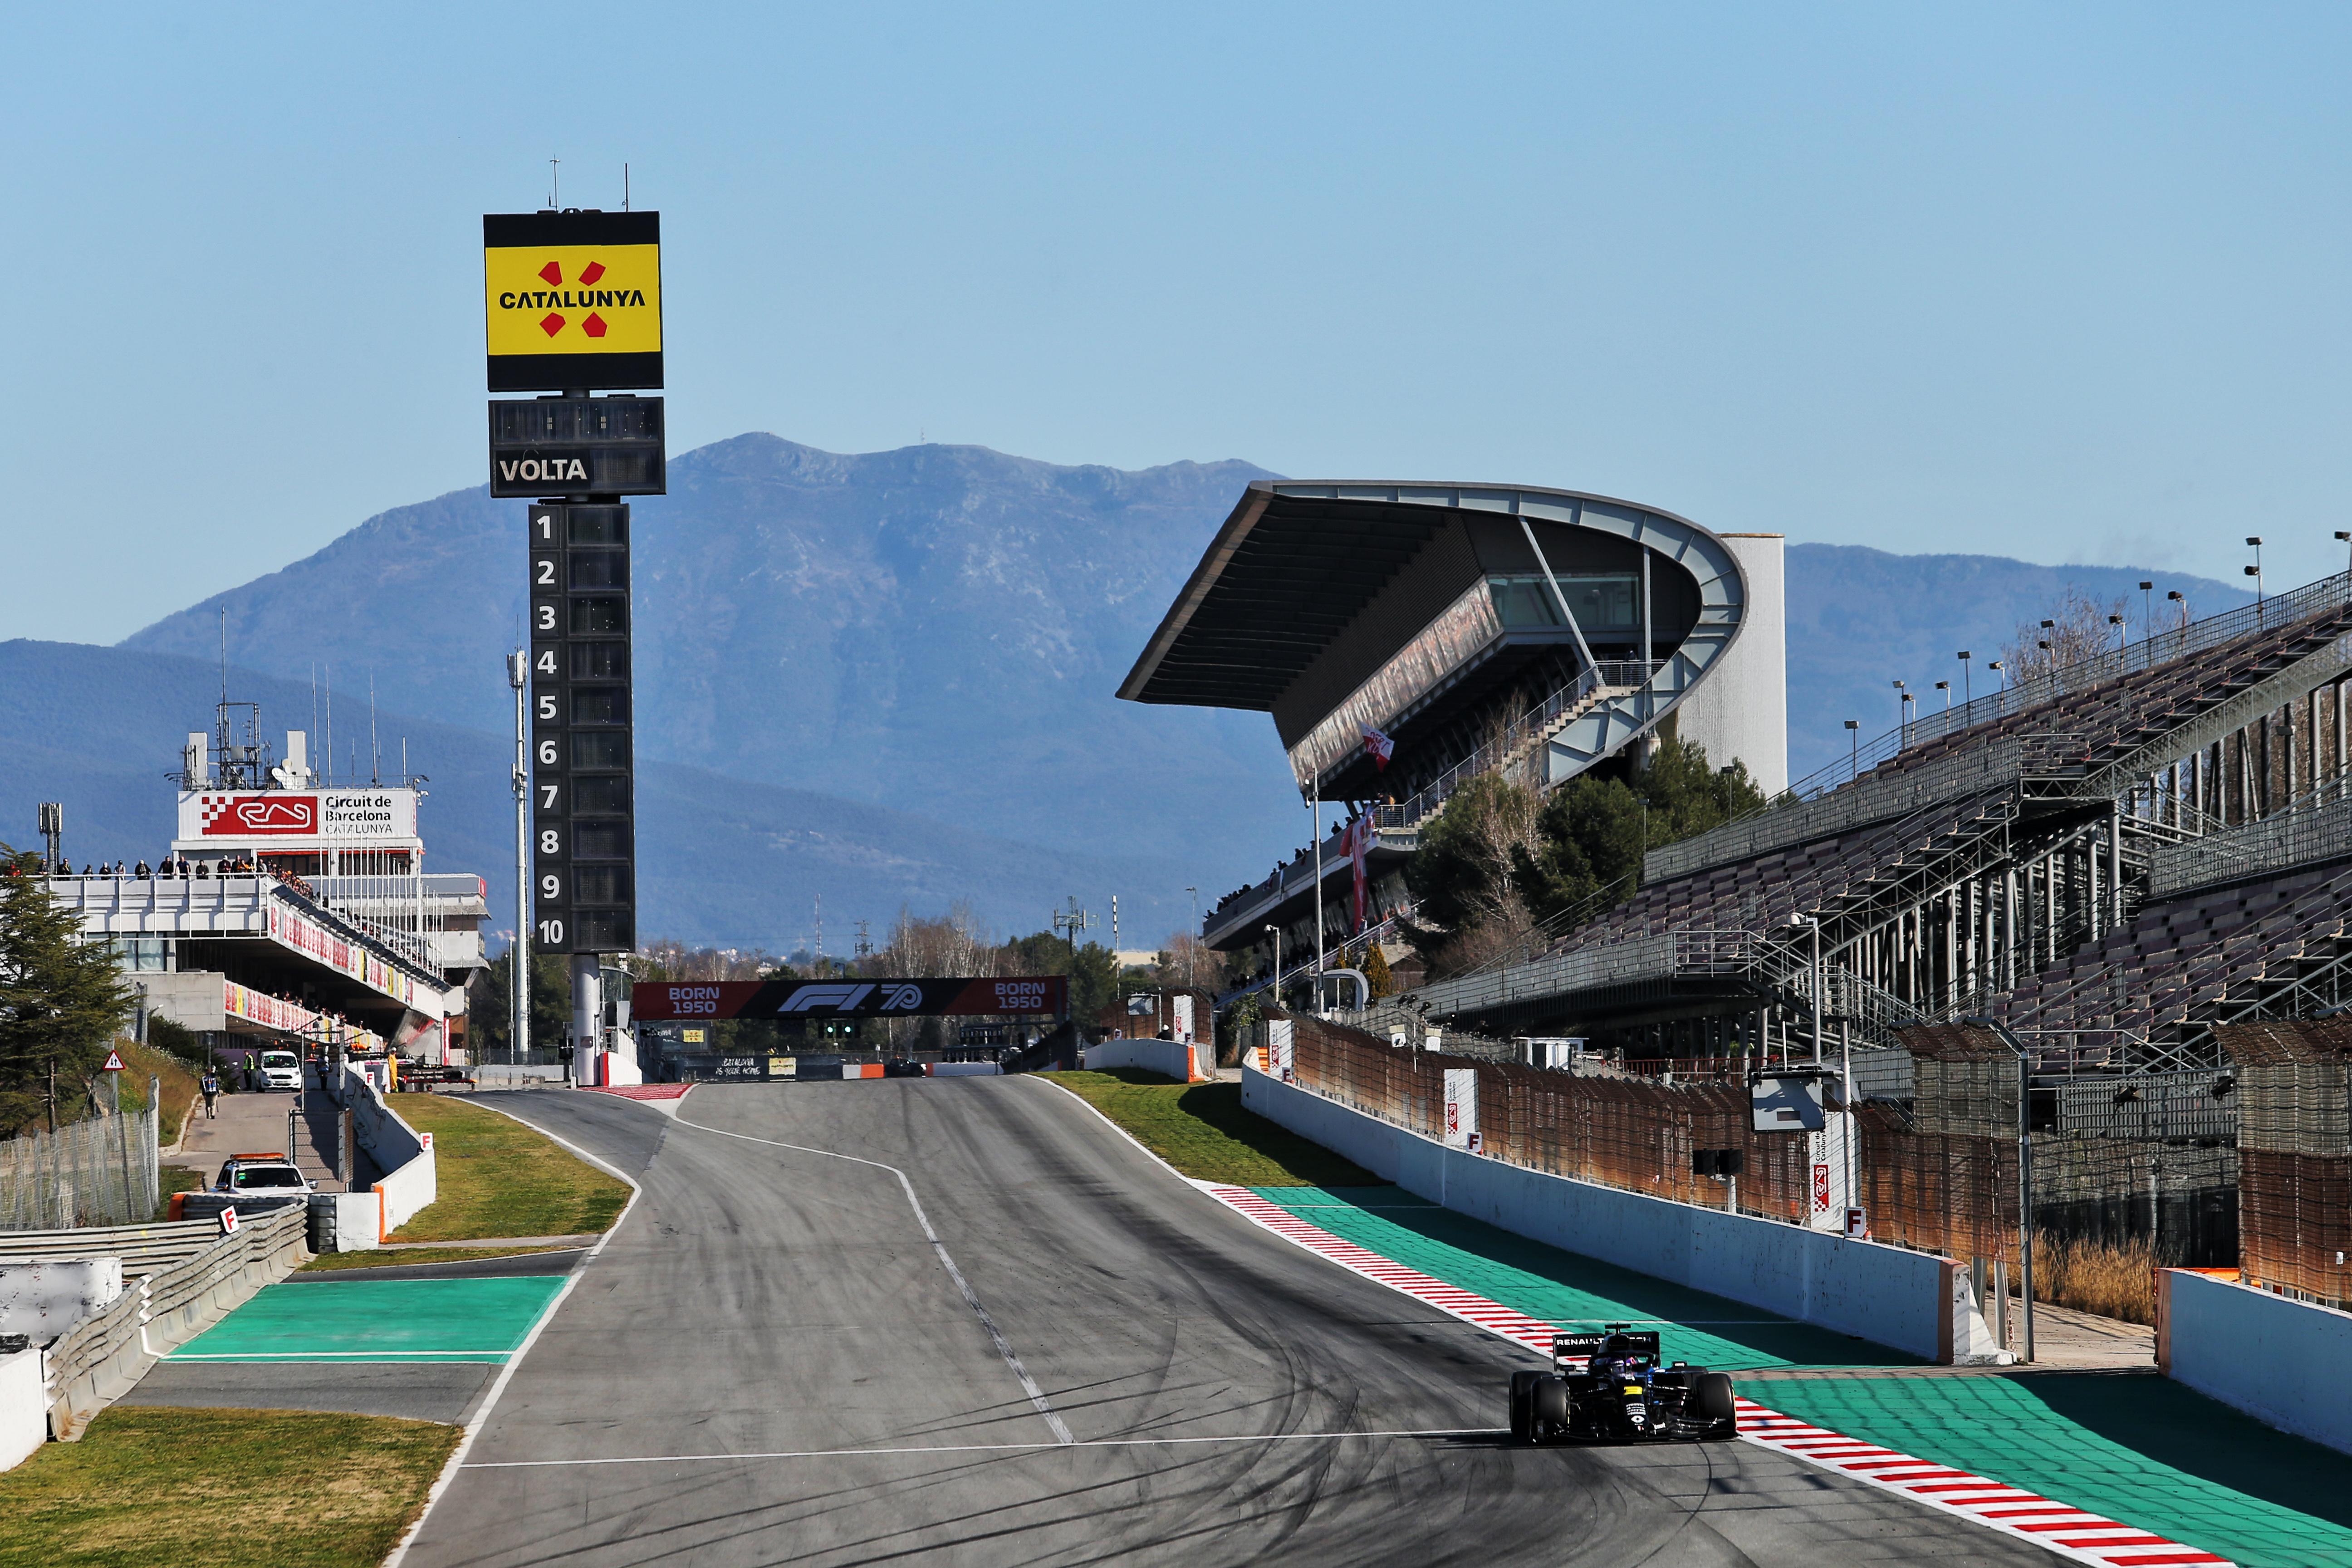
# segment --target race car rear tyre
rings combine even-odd
[[[1698,1378],[1690,1396],[1689,1414],[1713,1425],[1717,1430],[1712,1436],[1736,1436],[1737,1412],[1732,1381],[1727,1374],[1708,1372]]]
[[[1534,1439],[1533,1397],[1534,1386],[1541,1374],[1531,1371],[1521,1371],[1511,1373],[1509,1388],[1509,1433],[1515,1441],[1528,1442]]]

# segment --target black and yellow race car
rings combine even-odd
[[[1509,1396],[1510,1432],[1515,1440],[1532,1443],[1726,1439],[1738,1435],[1734,1390],[1729,1376],[1681,1362],[1661,1364],[1660,1335],[1654,1331],[1633,1331],[1629,1324],[1610,1324],[1601,1332],[1554,1336],[1551,1373],[1524,1371],[1512,1373]]]

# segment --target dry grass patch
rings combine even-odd
[[[578,1159],[539,1132],[506,1116],[448,1097],[400,1094],[392,1101],[404,1120],[434,1135],[438,1197],[391,1238],[404,1242],[579,1235],[609,1228],[631,1194],[626,1184]]]
[[[116,1406],[99,1415],[79,1444],[50,1443],[0,1480],[0,1568],[80,1568],[84,1565],[166,1563],[175,1568],[364,1568],[381,1563],[421,1508],[431,1484],[462,1435],[457,1426],[394,1418],[328,1414]]]
[[[2159,1265],[2147,1240],[2138,1237],[2121,1245],[2063,1240],[2038,1232],[2033,1245],[2035,1300],[2133,1323],[2151,1324],[2155,1321],[2153,1291],[2154,1271]]]

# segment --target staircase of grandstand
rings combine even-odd
[[[1484,743],[1402,803],[1374,807],[1370,813],[1376,827],[1417,830],[1441,811],[1450,795],[1467,781],[1496,771],[1515,777],[1529,758],[1574,721],[1603,702],[1630,696],[1649,679],[1654,665],[1632,663],[1602,663],[1589,667],[1566,685],[1504,727],[1503,733]]]

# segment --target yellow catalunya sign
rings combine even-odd
[[[592,387],[659,387],[662,334],[657,214],[544,213],[485,216],[486,337],[490,391],[520,391]]]

